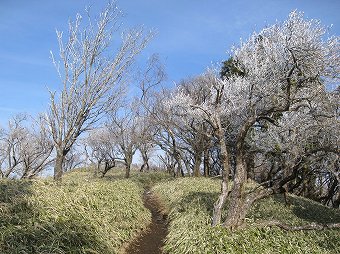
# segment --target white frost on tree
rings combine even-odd
[[[277,117],[282,113],[296,110],[301,107],[308,107],[308,103],[324,90],[324,86],[329,82],[333,84],[339,81],[339,37],[331,37],[325,40],[326,28],[317,20],[305,20],[302,13],[293,11],[285,22],[276,24],[254,34],[239,46],[232,49],[232,56],[235,66],[242,74],[232,73],[226,78],[211,77],[208,86],[207,101],[197,103],[193,97],[179,90],[168,103],[170,108],[176,108],[184,114],[189,114],[209,123],[216,131],[216,135],[220,142],[221,153],[224,167],[221,194],[214,208],[213,225],[219,224],[221,220],[221,210],[227,197],[231,198],[226,220],[223,225],[231,229],[239,226],[243,223],[247,211],[254,201],[276,191],[272,189],[262,189],[246,194],[244,187],[247,180],[245,141],[248,133],[259,121],[274,123]],[[232,171],[229,162],[232,150],[234,156],[235,170],[232,189],[228,190],[229,173]],[[208,73],[204,76],[212,76]]]

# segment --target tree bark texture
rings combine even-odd
[[[202,160],[202,152],[196,152],[194,158],[194,165],[193,174],[196,178],[197,177],[201,176],[200,172],[200,168]]]
[[[204,151],[204,162],[203,160],[204,166],[204,176],[207,177],[209,176],[210,172],[209,157],[209,151],[210,150],[206,149]]]
[[[218,135],[221,153],[220,152],[221,161],[223,166],[222,173],[221,192],[217,200],[214,205],[213,211],[212,226],[220,225],[221,221],[222,213],[222,209],[225,203],[229,193],[228,190],[228,184],[230,171],[230,167],[229,156],[225,141],[224,132],[220,124],[219,126],[219,130]]]
[[[125,178],[129,178],[130,176],[131,167],[132,161],[132,156],[127,155],[125,159],[125,169],[126,167],[125,174]]]
[[[63,164],[66,154],[65,154],[61,151],[57,151],[56,160],[55,159],[54,174],[54,180],[59,181],[61,181],[63,173]]]
[[[244,185],[246,181],[247,177],[246,170],[246,166],[243,160],[242,151],[236,155],[236,170],[232,189],[230,195],[230,200],[227,217],[224,223],[224,226],[231,229],[237,228],[243,224],[247,211],[246,207],[248,206],[245,195],[244,190]]]
[[[148,171],[150,170],[149,161],[149,157],[146,151],[142,151],[141,153],[143,161],[143,163],[141,167],[140,172],[144,172],[144,170]]]

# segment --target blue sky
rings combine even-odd
[[[201,73],[212,63],[220,62],[228,57],[227,52],[231,46],[238,43],[241,38],[247,38],[252,31],[260,29],[275,22],[275,20],[283,21],[291,10],[296,9],[304,11],[307,18],[320,19],[324,25],[333,25],[331,33],[340,36],[340,0],[334,0],[218,0],[119,0],[118,5],[125,14],[124,26],[134,26],[144,24],[146,28],[155,29],[158,33],[140,58],[146,58],[154,53],[158,53],[166,67],[169,82],[175,81]],[[49,51],[57,52],[57,45],[55,29],[66,31],[68,19],[74,17],[77,12],[83,12],[85,6],[92,5],[92,12],[96,13],[105,6],[107,1],[96,0],[0,0],[0,125],[4,125],[11,116],[20,112],[25,112],[33,114],[44,111],[47,107],[49,97],[47,88],[55,88],[58,84],[57,74],[51,62]]]

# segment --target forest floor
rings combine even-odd
[[[146,208],[150,210],[152,216],[152,220],[150,224],[146,230],[140,235],[132,241],[126,250],[126,253],[133,254],[158,254],[162,253],[162,249],[166,235],[168,230],[167,225],[167,216],[162,213],[160,204],[151,191],[147,188],[144,193],[143,198],[144,204]]]

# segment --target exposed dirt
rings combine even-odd
[[[151,223],[147,229],[137,238],[130,244],[126,250],[126,254],[161,254],[163,245],[164,244],[164,240],[167,234],[167,224],[166,215],[163,215],[160,211],[160,205],[149,190],[146,190],[144,193],[143,199],[145,207],[151,211],[152,215],[152,219]]]

